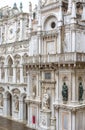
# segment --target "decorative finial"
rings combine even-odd
[[[37,10],[37,4],[35,4],[35,10]]]
[[[20,6],[20,10],[22,13],[23,6],[21,1]]]

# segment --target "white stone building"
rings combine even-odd
[[[7,6],[0,9],[0,115],[5,117],[9,117],[15,120],[23,122],[24,121],[28,127],[34,128],[37,130],[85,130],[85,77],[85,0],[38,0],[38,7],[37,5],[33,11],[32,6],[29,2],[29,13],[24,13],[22,10],[22,4],[20,4],[20,9],[18,9],[16,3],[12,9]]]

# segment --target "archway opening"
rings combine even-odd
[[[12,96],[9,92],[7,95],[7,114],[8,116],[12,116]]]
[[[12,69],[13,62],[11,57],[9,57],[8,62],[8,81],[11,82],[12,81],[13,73],[13,67]]]

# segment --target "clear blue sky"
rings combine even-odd
[[[34,6],[38,1],[39,0],[0,0],[0,8],[5,6],[8,5],[11,7],[13,7],[13,5],[16,1],[17,5],[18,8],[21,1],[23,5],[23,9],[25,12],[29,12],[28,11],[29,2],[31,1],[33,5],[34,8]]]

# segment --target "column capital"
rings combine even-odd
[[[24,66],[21,64],[18,66],[21,68]]]
[[[8,65],[4,65],[4,68],[8,68]]]

